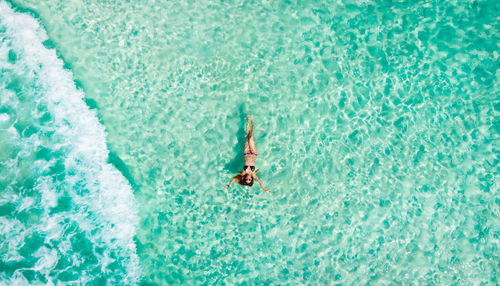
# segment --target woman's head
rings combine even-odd
[[[237,180],[240,185],[245,185],[252,186],[254,182],[253,178],[251,175],[247,174],[241,174],[241,173],[233,177]]]

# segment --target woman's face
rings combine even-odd
[[[245,182],[248,184],[252,182],[252,177],[249,175],[247,175],[245,179]]]

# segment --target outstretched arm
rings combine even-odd
[[[223,190],[225,190],[238,179],[234,178],[233,178],[231,182],[229,184],[225,186]]]
[[[268,190],[266,190],[261,180],[255,175],[254,176],[254,177],[258,182],[263,190],[266,192],[271,192]]]

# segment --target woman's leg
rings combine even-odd
[[[250,116],[251,115],[247,114],[247,118],[246,131],[247,137],[248,137],[250,126]]]
[[[247,153],[251,151],[249,144],[249,139],[250,135],[249,131],[250,127],[250,116],[247,113],[246,135],[246,138],[244,150],[244,153]]]
[[[247,140],[247,141],[249,145],[250,151],[255,154],[257,154],[257,149],[254,140],[254,122],[252,119],[251,124],[252,122],[252,127],[250,135]]]

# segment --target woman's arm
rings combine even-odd
[[[258,182],[263,190],[266,192],[271,192],[268,190],[266,190],[261,180],[255,175],[254,176],[254,177]]]
[[[225,190],[238,179],[234,178],[233,178],[231,182],[229,184],[225,186],[223,190]]]

